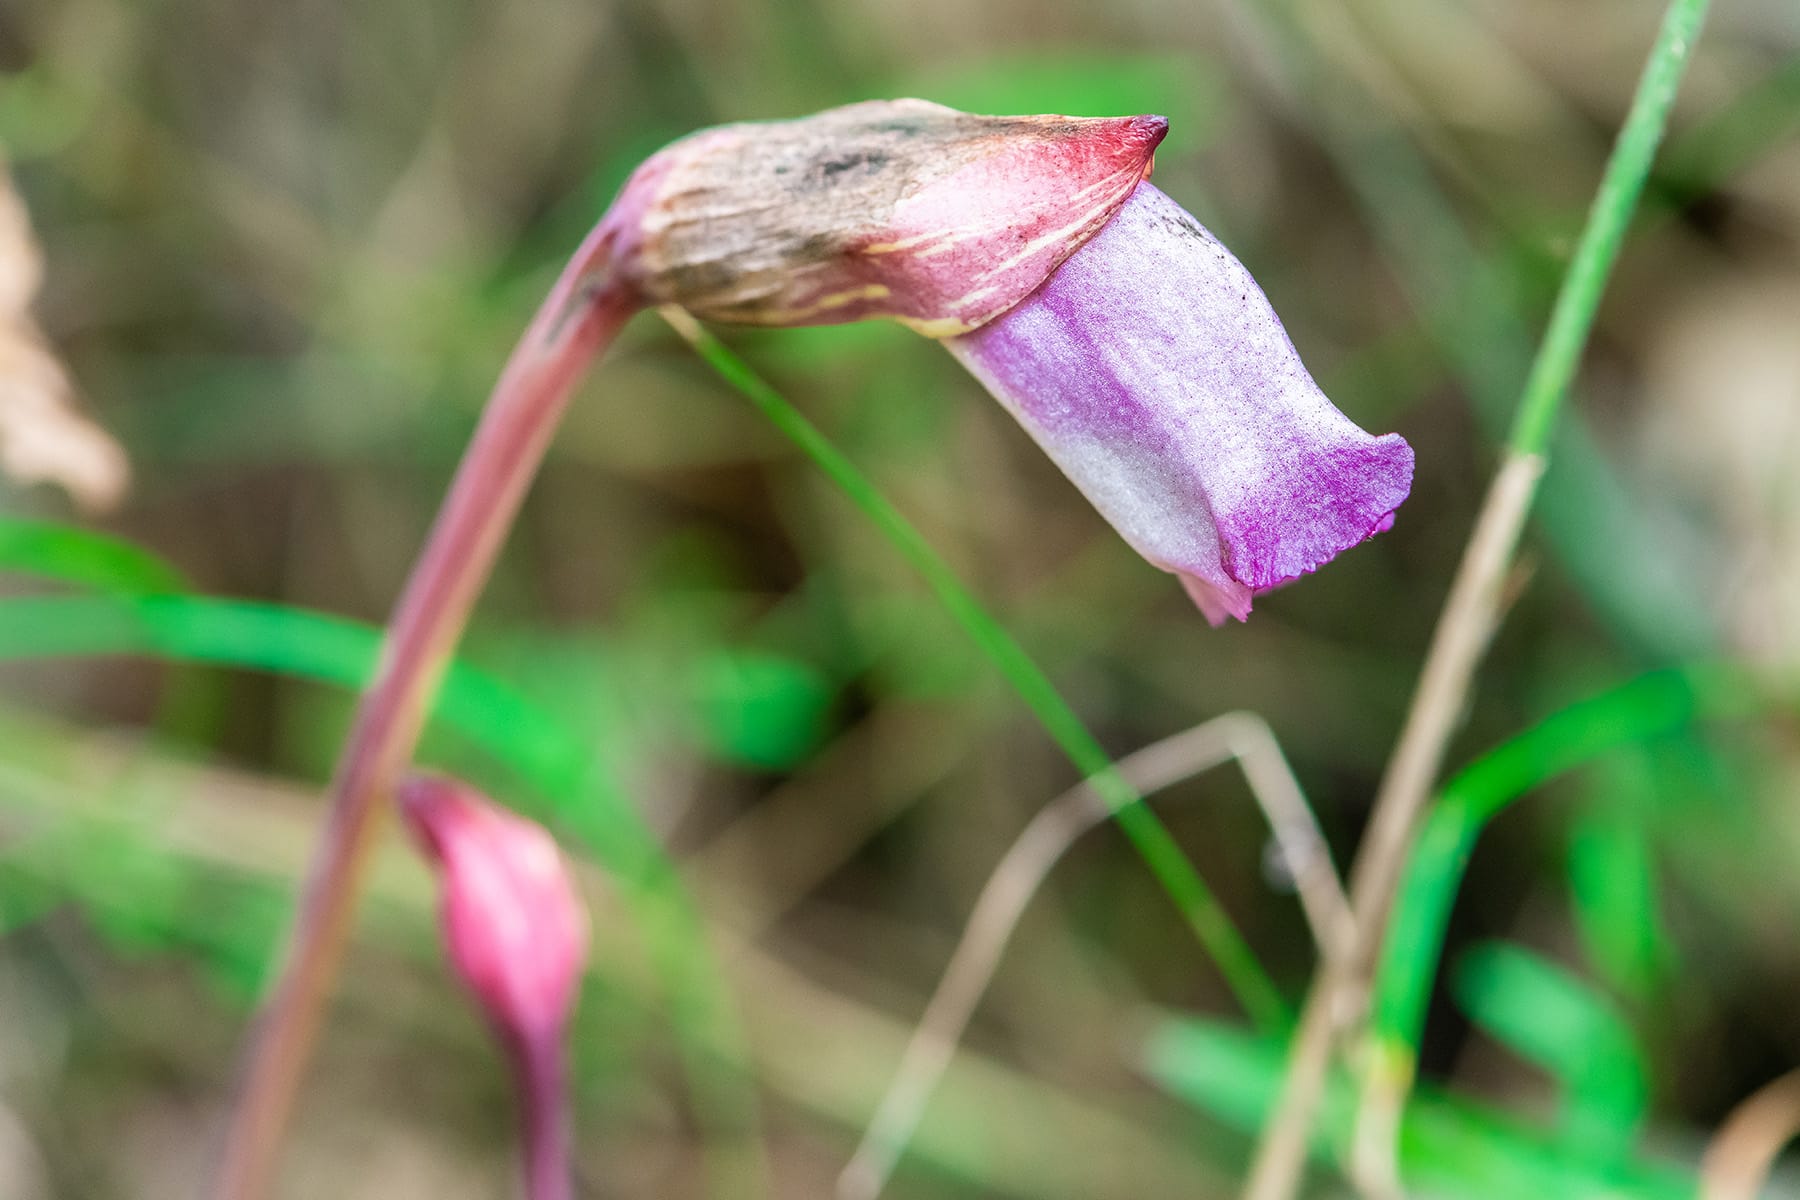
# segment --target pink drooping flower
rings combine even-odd
[[[479,1004],[507,1054],[517,1080],[525,1151],[526,1195],[532,1200],[568,1200],[572,1195],[571,1153],[564,1045],[566,1025],[579,988],[590,933],[586,911],[553,839],[542,827],[491,802],[463,784],[439,776],[415,774],[402,782],[397,796],[402,815],[421,848],[437,869],[441,885],[440,926],[454,973]]]
[[[403,782],[398,797],[401,813],[420,846],[437,867],[442,885],[440,915],[445,946],[457,975],[501,1034],[511,1037],[559,1032],[571,1009],[585,961],[589,930],[586,913],[553,838],[541,826],[497,805],[456,781],[433,775],[415,775]]]
[[[1331,404],[1309,376],[1267,300],[1243,266],[1176,203],[1144,181],[1167,124],[1160,118],[976,117],[914,99],[852,105],[789,122],[730,125],[689,136],[654,156],[635,173],[601,227],[611,268],[647,301],[676,303],[707,319],[771,325],[820,324],[885,315],[938,339],[1003,403],[1131,545],[1155,565],[1176,574],[1210,621],[1247,617],[1253,596],[1303,575],[1388,526],[1410,487],[1413,452],[1398,435],[1368,436]]]

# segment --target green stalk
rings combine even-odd
[[[975,596],[912,523],[880,493],[873,483],[801,412],[683,310],[665,306],[660,314],[730,386],[743,395],[849,497],[924,580],[947,610],[1015,692],[1060,749],[1110,807],[1117,822],[1221,972],[1239,1002],[1261,1030],[1277,1033],[1290,1027],[1291,1016],[1279,992],[1215,896],[1164,825],[1118,773],[1110,757],[1033,659]]]
[[[1243,1193],[1246,1200],[1289,1200],[1299,1189],[1308,1134],[1325,1082],[1337,1034],[1332,1014],[1362,1011],[1404,866],[1410,857],[1448,743],[1500,616],[1504,584],[1543,469],[1546,449],[1672,107],[1677,85],[1692,55],[1709,0],[1671,0],[1603,177],[1515,413],[1514,428],[1438,622],[1402,732],[1375,799],[1369,826],[1352,868],[1350,891],[1357,927],[1355,944],[1343,963],[1326,963],[1311,991],[1292,1045],[1282,1095],[1257,1148]],[[1351,1168],[1364,1191],[1397,1191],[1398,1106],[1366,1106],[1359,1120]],[[1387,1094],[1401,1097],[1411,1080],[1393,1078]]]
[[[1710,0],[1673,0],[1667,11],[1632,104],[1597,191],[1577,249],[1564,278],[1518,408],[1508,444],[1514,454],[1540,454],[1545,450],[1597,313],[1598,306],[1640,198],[1683,75],[1695,47]]]

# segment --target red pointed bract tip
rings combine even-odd
[[[652,303],[675,303],[708,320],[767,325],[825,324],[888,316],[936,338],[968,332],[1017,304],[1106,223],[1144,177],[1168,125],[1164,117],[975,116],[919,99],[859,103],[797,120],[720,126],[678,141],[651,158],[628,181],[607,220],[616,230],[616,264],[624,278]]]
[[[573,1004],[585,962],[589,930],[587,914],[555,842],[544,828],[491,802],[471,788],[442,776],[416,775],[402,782],[398,794],[399,810],[418,844],[436,868],[441,882],[440,919],[447,952],[455,973],[502,1035],[523,1042],[559,1033]]]

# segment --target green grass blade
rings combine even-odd
[[[1471,948],[1461,956],[1452,975],[1452,988],[1465,1014],[1488,1035],[1556,1078],[1561,1090],[1560,1130],[1565,1140],[1597,1158],[1628,1154],[1644,1122],[1648,1103],[1647,1067],[1634,1033],[1614,1005],[1584,980],[1521,945],[1490,941]]]
[[[1167,829],[1115,769],[1110,757],[1042,670],[1004,626],[981,603],[919,531],[811,421],[718,340],[683,313],[669,319],[711,367],[786,436],[863,512],[898,553],[923,577],[935,595],[1068,758],[1112,808],[1116,820],[1215,963],[1243,1007],[1259,1027],[1269,1032],[1286,1027],[1291,1019],[1281,995],[1217,899]]]
[[[189,591],[188,584],[180,572],[161,558],[126,541],[73,526],[0,516],[0,570],[39,576],[103,592],[150,594]]]
[[[1602,296],[1645,185],[1679,85],[1697,43],[1710,0],[1673,0],[1668,8],[1629,111],[1610,156],[1577,247],[1565,276],[1517,412],[1508,446],[1518,454],[1544,453],[1591,329]]]
[[[1641,1006],[1651,1003],[1668,983],[1677,967],[1678,954],[1664,915],[1665,899],[1657,858],[1656,827],[1645,799],[1656,795],[1660,781],[1652,754],[1635,746],[1609,756],[1585,774],[1567,841],[1566,870],[1572,916],[1585,958],[1611,990]]]
[[[1373,1028],[1384,1053],[1397,1052],[1407,1064],[1415,1061],[1432,984],[1437,975],[1449,915],[1474,846],[1489,822],[1528,792],[1613,750],[1675,732],[1698,720],[1748,716],[1765,710],[1772,701],[1748,674],[1729,666],[1652,672],[1562,710],[1474,761],[1450,781],[1426,823],[1410,858],[1384,948],[1374,994]]]
[[[1555,1197],[1559,1200],[1690,1200],[1696,1186],[1691,1176],[1661,1164],[1595,1155],[1482,1105],[1426,1091],[1415,1097],[1406,1114],[1399,1146],[1403,1174],[1416,1195],[1454,1197],[1464,1200],[1519,1200],[1523,1197]],[[1166,1022],[1154,1031],[1143,1052],[1147,1070],[1165,1090],[1248,1134],[1260,1128],[1275,1103],[1287,1056],[1283,1044],[1216,1021],[1183,1019]],[[1349,1137],[1354,1114],[1351,1081],[1339,1074],[1329,1081],[1312,1147],[1320,1161],[1331,1161]]]
[[[1314,130],[1366,217],[1435,352],[1468,397],[1485,430],[1501,442],[1516,414],[1520,380],[1532,369],[1533,277],[1542,267],[1532,254],[1485,249],[1512,236],[1476,240],[1464,226],[1463,205],[1447,193],[1424,155],[1400,128],[1368,119],[1383,107],[1384,99],[1343,80],[1341,63],[1311,44],[1292,3],[1237,3],[1236,7],[1293,90],[1306,96]],[[1718,642],[1716,617],[1697,601],[1663,532],[1648,527],[1642,516],[1651,497],[1620,474],[1578,411],[1554,429],[1549,450],[1558,467],[1541,481],[1533,518],[1565,570],[1612,626],[1656,662],[1679,661],[1707,655]],[[1781,129],[1764,121],[1754,131],[1770,139],[1753,146],[1747,133],[1742,155],[1768,149]],[[1494,207],[1491,197],[1478,192],[1465,198],[1471,205]]]

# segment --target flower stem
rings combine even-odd
[[[1404,727],[1377,794],[1370,825],[1351,874],[1351,901],[1356,923],[1353,952],[1342,964],[1325,963],[1311,991],[1292,1045],[1282,1092],[1254,1158],[1244,1191],[1246,1200],[1288,1200],[1298,1189],[1313,1114],[1322,1090],[1340,1019],[1363,1022],[1370,978],[1399,881],[1459,712],[1499,616],[1505,576],[1544,467],[1544,454],[1664,129],[1679,83],[1694,50],[1709,0],[1672,0],[1608,163],[1517,408],[1511,437],[1438,622]]]
[[[525,1200],[574,1200],[571,1128],[563,1030],[518,1037],[512,1051],[520,1107]]]
[[[1101,798],[1205,949],[1211,955],[1237,999],[1259,1028],[1269,1033],[1287,1030],[1291,1017],[1279,992],[1217,899],[1167,829],[1118,771],[1103,748],[1041,669],[997,619],[989,613],[923,535],[817,427],[684,310],[668,305],[658,311],[710,366],[790,439],[856,504],[927,584]]]
[[[216,1200],[254,1200],[266,1191],[326,998],[343,949],[380,815],[397,776],[409,761],[441,676],[583,369],[608,343],[639,304],[606,274],[612,231],[601,226],[573,258],[508,361],[394,612],[375,680],[360,701],[331,790],[330,813],[314,853],[279,975],[247,1049],[213,1193]]]

